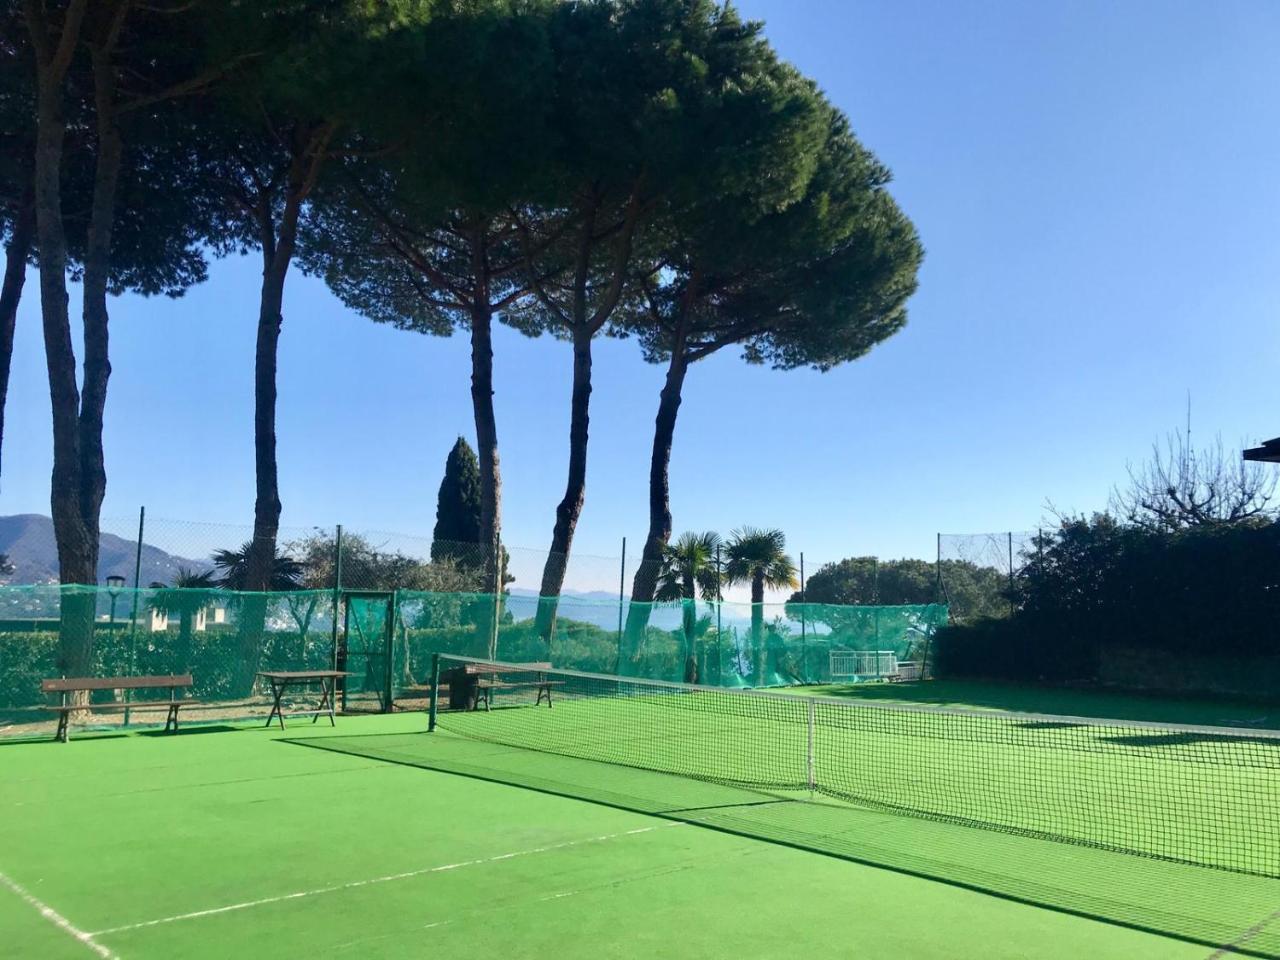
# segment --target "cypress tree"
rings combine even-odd
[[[478,549],[459,547],[459,544],[480,544],[481,489],[478,456],[464,438],[459,437],[446,459],[444,475],[438,492],[436,524],[434,528],[431,555],[434,562],[451,556],[462,563],[479,561],[480,556]]]

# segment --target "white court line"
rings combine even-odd
[[[574,840],[483,858],[429,867],[363,880],[269,897],[101,930],[84,936],[94,937],[231,912],[269,904],[346,890],[495,862],[646,833],[665,828],[683,826],[681,822],[672,822],[605,835]]]
[[[14,880],[0,871],[0,883],[7,887],[48,920],[64,932],[78,940],[104,960],[119,960],[118,956],[94,939],[95,935],[78,929],[66,918],[37,898]]]
[[[1280,908],[1247,929],[1233,941],[1220,947],[1211,954],[1205,960],[1220,960],[1225,957],[1242,955],[1240,951],[1235,948],[1243,947],[1258,936],[1273,922],[1280,919]]]

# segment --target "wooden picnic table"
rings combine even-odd
[[[285,692],[292,686],[305,687],[319,683],[321,694],[320,705],[313,711],[289,711],[290,716],[313,716],[313,724],[323,715],[328,715],[332,725],[336,725],[334,688],[339,678],[353,676],[351,672],[334,670],[304,670],[300,671],[259,671],[257,676],[267,680],[272,689],[273,706],[265,725],[269,727],[274,719],[279,719],[280,727],[284,729],[284,712],[281,701]]]

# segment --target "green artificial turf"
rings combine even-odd
[[[1232,940],[1279,905],[1278,883],[834,804],[797,803],[733,787],[422,732],[423,716],[340,718],[336,730],[299,722],[284,731],[194,728],[177,736],[136,734],[0,745],[0,952],[7,958],[118,957],[122,960],[329,955],[395,959],[485,953],[511,958],[772,958],[801,955],[924,958],[1205,958],[1206,946],[1124,927],[1124,918],[1089,919],[963,888],[982,868],[1024,882],[1025,899],[1047,898],[1054,887],[1092,882],[1099,898],[1145,875],[1131,863],[1162,871],[1163,891],[1141,916],[1177,915],[1207,897]],[[903,861],[881,870],[849,858],[878,850]],[[943,872],[947,864],[968,877],[928,880],[911,873]],[[818,836],[842,850],[806,851]],[[61,928],[34,901],[70,925]]]

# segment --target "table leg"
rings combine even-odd
[[[331,725],[337,725],[333,723],[334,708],[334,685],[332,679],[328,679],[321,677],[320,682],[322,694],[321,700],[313,717],[313,724],[317,722],[321,714],[327,710],[331,720]]]
[[[286,683],[272,678],[269,680],[272,690],[274,703],[270,714],[266,723],[266,727],[270,727],[272,720],[278,717],[282,731],[284,727],[281,699],[286,688]]]

